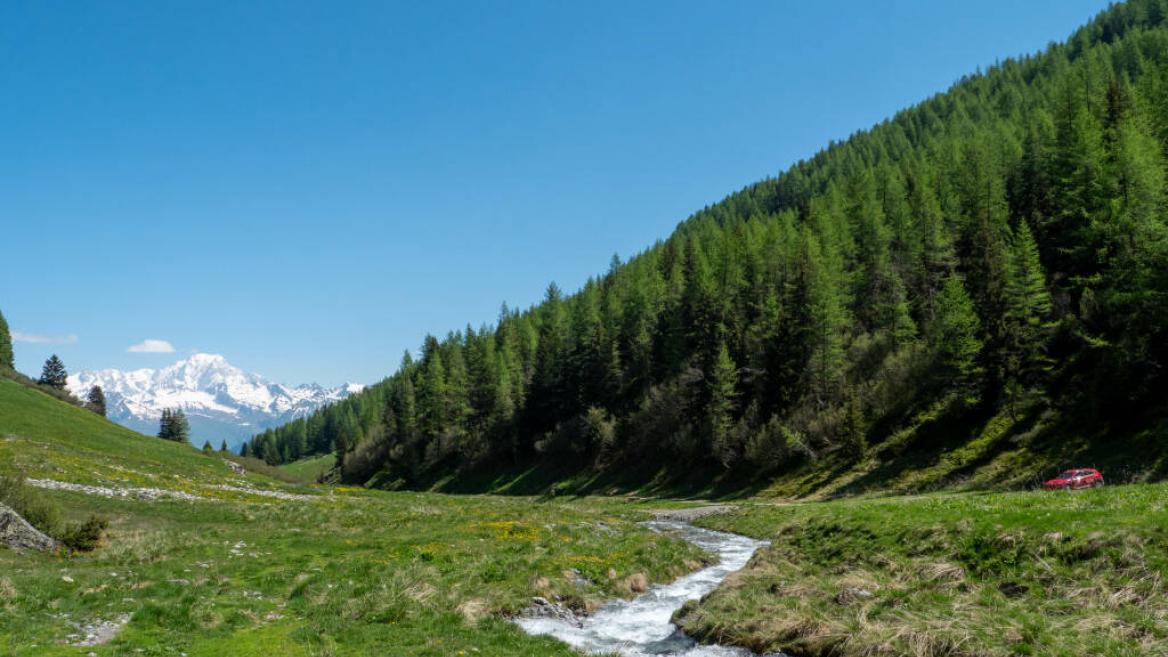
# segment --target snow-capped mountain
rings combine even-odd
[[[360,384],[349,384],[334,388],[326,388],[316,384],[308,384],[292,387],[272,382],[259,375],[246,372],[230,364],[220,355],[200,353],[161,369],[143,369],[128,371],[113,369],[79,372],[68,377],[68,389],[83,400],[93,386],[101,385],[107,401],[107,416],[112,420],[136,430],[151,434],[157,432],[160,415],[164,408],[182,408],[190,421],[192,442],[199,444],[208,439],[217,447],[223,439],[233,447],[255,433],[308,414],[326,404],[336,401],[362,389]]]

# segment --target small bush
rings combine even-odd
[[[69,527],[63,534],[60,539],[65,546],[76,551],[87,552],[96,549],[100,544],[108,527],[108,519],[92,515],[83,523]]]

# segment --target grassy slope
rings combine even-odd
[[[464,497],[342,489],[300,488],[321,493],[317,500],[293,502],[247,495],[223,495],[204,501],[109,499],[68,492],[43,491],[75,517],[99,512],[112,520],[107,544],[92,554],[76,558],[0,550],[0,655],[75,655],[92,650],[99,655],[461,655],[572,655],[571,651],[549,639],[529,637],[496,615],[529,604],[531,595],[560,596],[581,608],[630,591],[624,579],[637,572],[662,582],[698,566],[702,555],[689,544],[646,531],[634,522],[646,516],[642,504],[609,499],[542,502],[528,498]],[[106,485],[145,485],[205,492],[208,482],[239,483],[218,457],[137,434],[27,388],[0,380],[0,466],[26,468],[30,476]],[[113,644],[83,649],[65,645],[76,624],[125,616],[131,620]],[[280,489],[281,483],[249,473],[247,485]],[[573,568],[592,582],[579,588],[564,574]]]
[[[1168,485],[1157,484],[1116,487],[1070,493],[938,494],[897,498],[754,505],[735,515],[704,519],[701,524],[770,539],[774,542],[712,596],[682,611],[682,627],[695,635],[750,646],[760,650],[783,650],[802,655],[853,655],[894,654],[991,656],[1020,655],[1168,655],[1168,507]]]
[[[315,482],[320,475],[326,472],[336,464],[336,457],[331,453],[303,459],[279,466],[283,470],[302,481]]]
[[[262,488],[278,488],[271,479],[257,475],[235,476],[220,457],[206,455],[188,446],[144,436],[80,408],[63,403],[31,388],[0,378],[0,465],[8,469],[19,469],[32,478],[47,478],[77,483],[131,487],[153,487],[201,492],[210,484],[246,485]]]

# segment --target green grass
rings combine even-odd
[[[301,481],[316,482],[321,475],[333,467],[337,461],[334,454],[326,454],[298,460],[278,467]]]
[[[638,572],[652,581],[667,581],[700,566],[705,556],[692,544],[642,528],[649,502],[606,498],[559,500],[384,492],[350,488],[288,487],[254,472],[246,475],[247,486],[317,492],[309,501],[288,501],[212,491],[215,482],[240,483],[219,457],[135,433],[25,387],[0,380],[0,465],[27,470],[29,476],[95,484],[179,488],[212,498],[198,501],[112,499],[71,492],[37,491],[76,521],[96,512],[112,521],[106,541],[97,551],[76,557],[0,550],[0,655],[149,655],[409,655],[428,656],[467,655],[566,656],[574,653],[554,640],[526,635],[503,617],[531,603],[532,596],[557,597],[576,608],[588,609],[611,597],[633,595],[625,580]],[[75,624],[124,617],[130,621],[111,644],[85,649],[67,645]],[[579,587],[573,569],[589,581]]]
[[[77,655],[79,649],[61,644],[71,631],[70,621],[131,615],[131,620],[113,644],[94,649],[100,655],[271,655],[274,640],[287,655],[459,655],[571,655],[571,651],[546,639],[529,637],[498,616],[528,605],[532,596],[561,596],[575,607],[588,608],[609,597],[630,594],[623,578],[641,572],[654,581],[668,581],[698,565],[703,556],[689,544],[644,530],[634,521],[646,517],[640,504],[605,498],[541,503],[525,498],[469,497],[342,490],[318,502],[144,502],[58,493],[53,496],[76,513],[98,512],[113,520],[107,545],[88,557],[72,560],[57,556],[0,551],[0,653],[8,655]],[[564,573],[578,569],[591,583],[578,589]]]
[[[857,655],[890,654],[973,656],[1040,655],[1056,656],[1168,654],[1168,601],[1164,581],[1168,574],[1168,486],[1157,484],[1116,487],[1077,492],[961,493],[787,504],[754,504],[733,515],[703,518],[698,524],[770,539],[773,543],[713,595],[681,612],[682,627],[694,635],[764,650],[781,650],[800,655]]]
[[[238,497],[242,495],[212,488],[221,484],[266,489],[285,489],[310,494],[312,489],[285,485],[261,474],[234,475],[218,454],[206,455],[190,446],[139,434],[78,407],[63,403],[37,390],[0,377],[0,470],[20,470],[31,478],[53,479],[75,483],[116,487],[143,487],[185,491],[205,496]]]

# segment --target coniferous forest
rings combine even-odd
[[[601,475],[671,471],[691,477],[764,479],[814,463],[886,462],[998,426],[1001,443],[983,453],[1023,445],[1055,464],[1068,453],[1128,455],[1142,468],[1164,467],[1158,441],[1132,442],[1162,425],[1168,356],[1168,208],[1165,203],[1165,160],[1168,150],[1168,1],[1136,0],[1107,10],[1063,43],[960,80],[951,89],[692,215],[668,238],[625,262],[615,257],[607,270],[570,295],[551,284],[542,303],[524,311],[503,307],[496,324],[425,337],[418,358],[407,353],[395,374],[360,394],[252,439],[243,450],[274,464],[333,451],[343,480],[389,486],[430,486],[436,481],[533,466]]]

